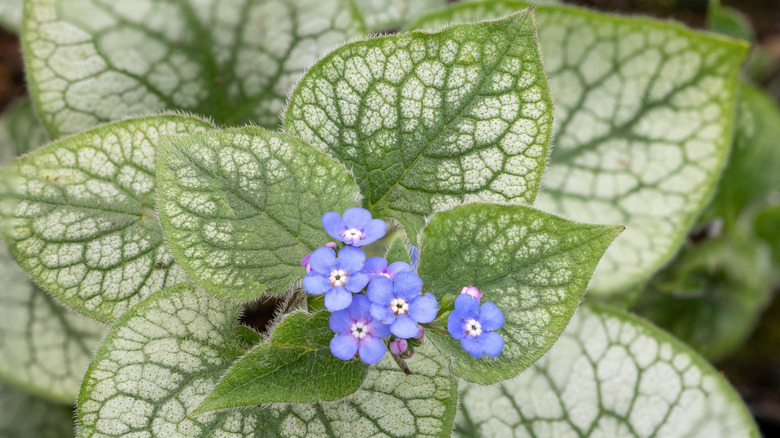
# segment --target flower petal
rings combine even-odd
[[[480,358],[483,354],[483,349],[481,344],[480,339],[475,339],[470,336],[464,336],[461,340],[461,345],[468,353],[477,358]]]
[[[321,247],[312,252],[309,260],[309,264],[312,270],[328,277],[332,271],[336,268],[337,262],[336,254],[334,250],[326,247]]]
[[[404,262],[399,261],[393,263],[386,267],[386,270],[390,278],[394,278],[398,273],[403,272],[411,272],[412,270],[411,266]]]
[[[389,324],[393,322],[395,318],[392,310],[388,306],[384,305],[376,304],[372,303],[370,307],[370,313],[374,320],[379,322],[383,324]]]
[[[372,302],[381,305],[388,306],[394,298],[393,290],[394,291],[393,282],[382,275],[381,277],[377,277],[370,281],[367,292],[367,297]]]
[[[372,324],[372,330],[371,334],[378,338],[384,338],[389,337],[391,333],[389,324],[384,324],[373,321]]]
[[[500,334],[492,332],[485,332],[483,331],[478,340],[480,343],[484,353],[491,357],[496,357],[500,354],[504,347],[504,342],[503,338]]]
[[[370,309],[370,302],[365,295],[360,294],[352,297],[352,303],[347,311],[349,316],[353,320],[358,320],[362,321],[367,322],[371,320]]]
[[[401,272],[394,277],[394,294],[399,297],[404,298],[406,301],[410,301],[419,295],[421,291],[423,282],[421,278],[412,272]]]
[[[376,337],[370,336],[363,339],[359,347],[359,354],[362,361],[367,364],[374,364],[380,361],[384,357],[386,350],[385,342]]]
[[[479,300],[472,296],[467,294],[462,294],[457,297],[454,304],[455,310],[461,313],[464,318],[475,318],[478,316]]]
[[[451,312],[448,318],[448,330],[450,334],[454,339],[458,340],[464,337],[465,333],[464,328],[465,319],[463,315],[456,310]]]
[[[482,330],[496,330],[500,328],[504,325],[504,316],[500,309],[492,302],[486,302],[479,308],[479,317],[476,319],[480,322]]]
[[[359,271],[363,269],[366,258],[365,252],[361,249],[351,246],[346,246],[338,252],[338,266],[343,270],[349,274]]]
[[[351,305],[353,298],[351,293],[342,287],[334,287],[325,294],[324,304],[327,309],[333,312],[346,309]]]
[[[306,274],[303,280],[303,286],[305,291],[309,294],[316,295],[320,295],[326,292],[332,288],[331,282],[328,278],[321,274],[313,271]]]
[[[438,305],[435,297],[430,293],[426,293],[425,295],[414,298],[409,305],[409,316],[418,323],[428,323],[434,320],[438,311]]]
[[[381,238],[386,234],[387,228],[385,221],[378,219],[374,219],[367,223],[363,228],[363,239],[357,244],[361,246],[370,244]]]
[[[338,334],[330,341],[330,349],[334,356],[343,360],[349,360],[354,357],[358,350],[358,342],[351,334]]]
[[[388,267],[386,259],[382,257],[370,257],[365,260],[364,271],[369,274],[383,274]]]
[[[329,325],[332,331],[338,334],[348,333],[350,329],[353,322],[349,317],[346,310],[340,310],[332,313],[329,319]]]
[[[372,216],[370,212],[363,208],[358,207],[354,207],[346,210],[343,215],[343,219],[345,224],[348,229],[352,228],[361,229],[372,220]]]
[[[341,241],[344,241],[341,236],[342,232],[347,228],[342,218],[338,213],[332,212],[328,212],[323,215],[321,221],[324,228],[327,233],[332,237]]]
[[[369,282],[369,275],[363,271],[359,271],[351,274],[344,285],[346,289],[353,293],[359,292],[363,290]]]
[[[391,333],[398,337],[407,339],[416,336],[419,332],[419,328],[413,319],[406,315],[398,315],[390,326]]]

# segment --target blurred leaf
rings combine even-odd
[[[749,240],[729,233],[719,238],[709,239],[697,245],[687,245],[670,265],[654,277],[646,291],[635,304],[634,310],[679,338],[711,360],[718,360],[728,355],[741,345],[751,333],[772,296],[770,252],[766,244],[756,239]]]
[[[47,401],[0,383],[0,437],[5,438],[72,438],[74,434],[73,408],[69,405],[64,405]]]
[[[707,27],[711,30],[737,39],[741,39],[750,42],[754,42],[756,38],[754,30],[746,15],[734,8],[722,6],[720,0],[710,0],[708,5],[707,14]]]

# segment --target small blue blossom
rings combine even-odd
[[[412,270],[410,265],[404,262],[399,261],[393,263],[388,266],[387,260],[382,257],[370,257],[365,262],[365,271],[372,280],[378,276],[383,276],[392,279],[400,272],[409,272]]]
[[[504,326],[504,315],[493,302],[486,302],[480,306],[477,298],[468,294],[461,294],[456,299],[454,304],[455,308],[451,313],[448,320],[448,331],[456,340],[460,340],[462,347],[474,357],[479,358],[484,354],[491,357],[497,357],[503,349],[504,341],[502,335],[492,332]]]
[[[337,335],[331,340],[330,345],[331,352],[337,357],[344,360],[350,360],[358,353],[361,360],[368,364],[374,364],[380,361],[385,355],[386,347],[382,339],[390,335],[389,327],[376,321],[371,317],[369,300],[363,295],[356,295],[347,309],[334,312],[330,315],[329,326]]]
[[[390,325],[390,331],[399,338],[412,338],[418,335],[420,328],[417,324],[428,323],[434,320],[439,308],[434,296],[429,293],[421,296],[422,281],[420,277],[411,272],[401,272],[396,275],[393,280],[383,276],[378,276],[371,280],[368,287],[367,296],[371,302],[370,311],[375,320]]]
[[[312,253],[308,261],[308,265],[311,270],[303,279],[303,285],[306,292],[313,295],[325,294],[325,306],[328,310],[335,311],[346,309],[353,301],[352,293],[357,293],[364,289],[369,281],[369,276],[363,270],[366,257],[364,251],[355,247],[347,246],[339,251],[338,257],[333,249],[326,247],[319,248]]]
[[[386,223],[380,219],[372,219],[372,215],[368,210],[361,208],[349,208],[344,213],[343,218],[338,213],[332,212],[325,213],[322,218],[322,224],[326,232],[332,237],[350,245],[359,246],[363,246],[372,243],[381,238],[385,235],[387,228]]]

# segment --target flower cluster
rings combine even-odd
[[[425,332],[423,325],[433,322],[439,315],[439,306],[433,294],[422,292],[423,281],[406,262],[389,263],[382,257],[368,257],[360,247],[375,242],[387,233],[387,225],[382,219],[374,219],[367,210],[360,208],[349,208],[342,216],[332,211],[322,216],[322,225],[330,236],[344,244],[340,249],[338,244],[330,242],[305,256],[301,261],[307,272],[303,280],[303,287],[308,294],[317,296],[324,295],[324,307],[332,312],[329,322],[331,328],[336,334],[330,344],[331,352],[340,359],[349,360],[358,357],[367,364],[377,363],[383,358],[388,348],[392,354],[400,358],[412,357],[414,347],[419,346]],[[503,326],[503,314],[493,303],[478,304],[482,294],[474,286],[467,286],[456,300],[448,321],[448,330],[453,337],[460,340],[464,349],[477,358],[485,354],[492,357],[498,356],[503,348],[503,337],[493,331]]]

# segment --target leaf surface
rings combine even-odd
[[[22,268],[47,291],[72,308],[99,321],[110,322],[134,304],[161,288],[183,281],[186,276],[163,241],[162,232],[155,209],[155,150],[160,136],[189,134],[211,128],[210,124],[190,116],[162,115],[125,120],[102,126],[58,141],[36,150],[13,165],[15,212],[8,240],[12,255]]]
[[[231,301],[250,301],[265,292],[271,295],[282,295],[292,283],[307,274],[299,262],[304,256],[330,240],[321,223],[322,214],[333,211],[340,213],[354,206],[359,197],[354,181],[345,168],[304,142],[289,135],[269,132],[259,128],[249,127],[204,133],[196,136],[167,138],[162,141],[157,177],[160,186],[158,197],[160,216],[166,238],[176,259],[190,276],[208,291],[223,299]]]
[[[474,358],[462,348],[460,343],[449,335],[432,330],[425,331],[431,340],[451,361],[452,373],[471,382],[490,384],[514,377],[544,355],[558,338],[582,299],[593,271],[607,247],[622,230],[621,226],[581,224],[523,206],[501,206],[489,204],[468,204],[433,216],[424,230],[423,247],[419,271],[426,292],[431,292],[440,299],[447,294],[458,294],[464,286],[474,285],[483,293],[482,302],[494,302],[504,314],[505,325],[495,332],[503,336],[506,346],[497,358]]]
[[[117,437],[135,433],[156,436],[207,437],[225,435],[240,437],[314,437],[347,436],[358,438],[382,435],[393,437],[450,437],[457,399],[457,380],[447,373],[442,359],[428,347],[421,347],[408,363],[414,374],[405,375],[389,357],[373,367],[359,390],[343,400],[317,404],[277,404],[272,407],[250,408],[191,416],[192,412],[213,389],[223,374],[244,352],[233,336],[233,325],[240,308],[220,301],[211,295],[197,290],[194,285],[185,283],[173,287],[152,296],[123,315],[111,329],[88,372],[80,396],[78,409],[79,437]]]
[[[330,312],[322,311],[312,315],[294,313],[286,317],[274,330],[269,341],[258,346],[239,359],[229,370],[195,412],[195,416],[204,412],[272,403],[312,403],[337,400],[354,393],[361,386],[369,367],[359,361],[345,361],[337,358],[331,353],[329,344],[334,335],[328,324]]]
[[[303,71],[320,56],[347,40],[361,36],[366,32],[360,16],[350,0],[290,0],[282,2],[269,0],[140,0],[117,3],[112,0],[34,0],[26,2],[22,33],[28,83],[39,114],[52,138],[79,132],[98,124],[119,119],[129,115],[157,113],[162,110],[184,110],[211,117],[219,124],[236,125],[250,122],[276,127],[288,91]]]
[[[545,188],[534,204],[537,208],[583,221],[626,224],[626,231],[612,245],[597,268],[591,287],[591,294],[618,293],[642,281],[671,259],[696,217],[708,203],[728,155],[733,130],[739,68],[748,45],[722,36],[693,31],[676,23],[606,14],[570,7],[538,6],[535,10],[543,59],[556,105],[553,132],[555,143],[542,184]],[[526,7],[524,2],[499,1],[462,5],[424,17],[413,27],[431,29],[453,22],[494,18]]]
[[[364,197],[364,205],[377,216],[388,216],[400,220],[413,244],[417,242],[426,217],[455,203],[473,201],[528,204],[534,200],[547,155],[552,117],[552,104],[536,41],[532,12],[523,11],[505,19],[486,23],[457,25],[433,34],[419,32],[375,38],[342,46],[314,65],[306,74],[293,92],[285,117],[285,130],[310,142],[351,169]]]
[[[500,385],[489,387],[467,386],[462,392],[462,408],[459,414],[457,435],[463,437],[554,436],[663,437],[739,438],[759,436],[756,426],[739,396],[726,380],[701,357],[668,334],[636,316],[599,305],[588,304],[579,309],[561,338],[547,355],[518,377]]]

